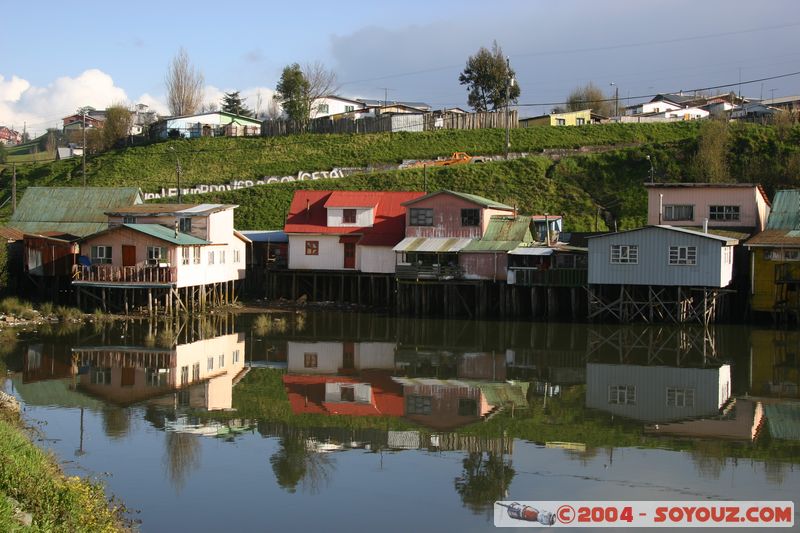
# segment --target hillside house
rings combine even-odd
[[[708,228],[715,228],[752,234],[764,230],[770,211],[771,204],[762,186],[757,184],[735,183],[645,183],[648,195],[648,225],[667,224],[673,226],[701,229],[706,223]]]
[[[719,291],[731,283],[733,276],[733,247],[739,243],[737,239],[676,227],[659,225],[589,237],[589,266],[588,279],[590,295],[590,317],[608,314],[622,321],[641,319],[646,321],[667,320],[682,322],[697,320],[707,324],[715,319],[717,302],[724,292]]]
[[[284,229],[289,239],[289,252],[288,269],[294,270],[337,271],[355,271],[367,273],[394,273],[395,257],[392,248],[403,239],[405,219],[405,202],[421,197],[423,193],[411,192],[304,191],[295,192]]]
[[[731,396],[731,366],[726,364],[715,368],[698,368],[620,364],[587,363],[586,376],[586,406],[635,420],[651,423],[672,421],[704,416],[717,415]]]
[[[232,136],[259,136],[261,132],[261,121],[257,119],[220,111],[170,117],[165,117],[150,125],[150,137],[156,139],[164,139],[172,137],[194,138],[203,137]]]
[[[579,126],[591,124],[600,123],[603,117],[591,112],[591,109],[546,114],[538,116],[521,119],[519,121],[519,127],[525,127],[548,126]]]
[[[744,245],[750,250],[752,270],[750,291],[751,295],[751,309],[758,312],[800,313],[800,230],[800,190],[782,190],[776,192],[773,205],[765,229],[747,240]]]
[[[62,129],[65,134],[71,131],[80,131],[83,129],[101,128],[104,124],[106,119],[106,110],[97,110],[90,108],[85,115],[81,113],[72,114],[62,119]]]
[[[12,146],[22,143],[23,137],[21,133],[8,127],[4,126],[0,126],[0,144]]]
[[[219,204],[151,204],[108,210],[108,228],[81,239],[80,246],[82,256],[73,276],[73,284],[83,290],[96,289],[121,291],[126,299],[130,288],[147,290],[148,307],[152,308],[152,289],[158,289],[167,309],[171,309],[175,297],[178,305],[186,307],[188,301],[198,300],[202,308],[210,298],[212,304],[224,303],[233,298],[236,282],[245,278],[246,247],[250,241],[233,228],[233,210],[238,206]],[[103,305],[108,305],[104,297]]]
[[[358,115],[367,111],[366,106],[363,102],[334,95],[329,95],[317,99],[312,102],[310,119],[350,114]]]

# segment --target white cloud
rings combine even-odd
[[[102,109],[114,104],[127,102],[126,92],[121,88],[116,86],[111,76],[97,69],[88,69],[76,77],[61,77],[44,87],[33,86],[28,81],[15,76],[8,80],[0,76],[0,124],[13,124],[18,128],[24,121],[29,129],[33,131],[42,131],[48,127],[59,127],[61,118],[86,105]]]

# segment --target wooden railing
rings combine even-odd
[[[588,269],[554,269],[540,270],[531,268],[517,267],[512,267],[508,269],[515,273],[515,278],[514,284],[520,286],[542,286],[575,287],[585,286],[588,281]]]
[[[76,265],[73,272],[73,281],[125,283],[150,283],[169,284],[177,281],[176,268],[167,266],[134,266],[122,267],[107,265],[94,265],[90,266]]]
[[[461,268],[457,266],[439,265],[401,264],[396,265],[396,278],[401,279],[434,280],[441,280],[460,279],[464,276]]]

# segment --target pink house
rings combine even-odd
[[[152,289],[159,289],[165,298],[164,305],[170,310],[173,304],[186,308],[186,302],[198,300],[202,307],[210,297],[211,303],[224,303],[231,299],[236,281],[244,279],[246,248],[249,240],[233,228],[233,210],[238,206],[217,204],[142,204],[108,211],[108,228],[84,238],[80,244],[81,259],[73,277],[73,285],[86,290],[93,288],[103,289],[103,305],[116,301],[112,295],[106,302],[106,289],[126,289],[124,307],[127,308],[128,289],[148,289],[148,307],[152,307]]]
[[[706,220],[710,228],[725,228],[753,233],[760,232],[765,228],[771,205],[762,185],[737,183],[645,183],[648,194],[648,225],[665,225],[702,228]]]

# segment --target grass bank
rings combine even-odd
[[[35,446],[25,433],[17,414],[7,410],[0,410],[0,484],[0,531],[9,532],[16,531],[89,532],[116,532],[125,530],[121,516],[124,510],[116,504],[110,507],[102,486],[96,483],[75,477],[68,477],[63,474],[52,457]],[[11,497],[19,504],[23,511],[32,514],[33,522],[31,528],[24,528],[13,518],[14,506]]]

